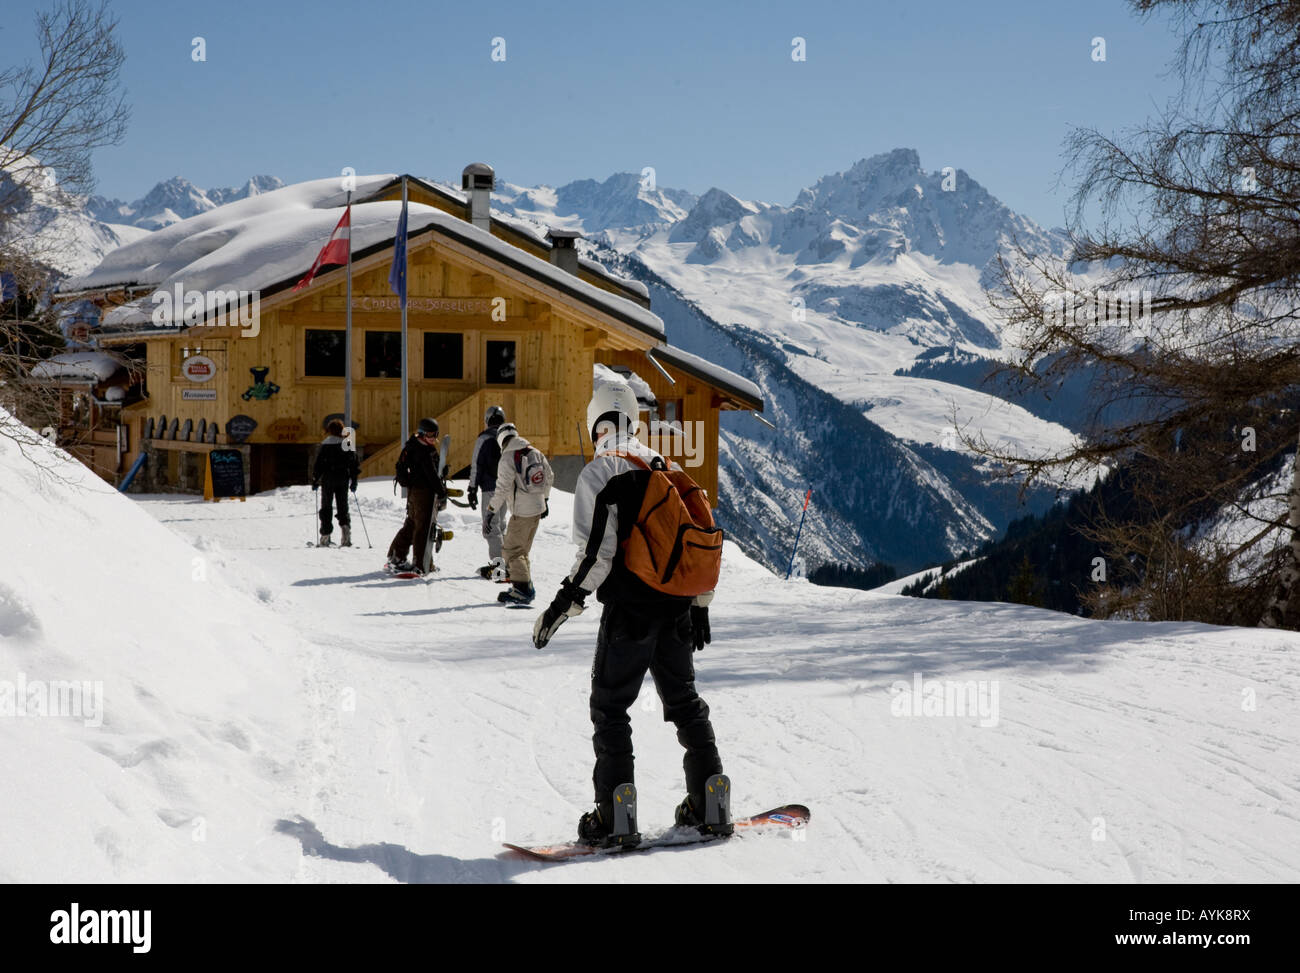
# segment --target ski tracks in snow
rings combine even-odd
[[[220,570],[248,569],[241,586],[292,620],[309,644],[298,659],[310,715],[297,746],[299,806],[314,828],[296,826],[313,846],[335,849],[300,866],[301,881],[410,879],[411,874],[453,881],[676,881],[703,866],[715,881],[1272,881],[1292,879],[1300,868],[1295,702],[1300,686],[1295,635],[1188,626],[1099,623],[1017,606],[938,603],[780,582],[749,561],[732,559],[712,611],[714,642],[696,658],[699,690],[709,704],[738,814],[796,800],[813,808],[811,827],[790,838],[542,869],[504,866],[490,858],[502,842],[564,839],[590,798],[591,749],[586,684],[596,627],[590,614],[569,622],[544,653],[531,649],[532,612],[505,612],[493,603],[498,589],[472,576],[482,548],[468,516],[451,522],[460,534],[440,555],[441,575],[428,584],[395,582],[380,573],[381,550],[307,550],[301,545],[303,493],[290,490],[251,499],[243,510],[173,524],[182,531],[202,530]],[[666,825],[681,791],[681,751],[648,682],[632,712],[643,830]],[[922,679],[998,686],[998,719],[895,712],[899,688]],[[571,553],[549,531],[540,534],[533,565],[540,592],[559,578]],[[373,541],[382,544],[400,519],[396,504],[368,495],[362,497]],[[259,502],[296,518],[239,520]],[[186,509],[168,502],[156,514],[163,520]]]

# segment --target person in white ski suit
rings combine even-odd
[[[502,453],[497,468],[497,485],[490,504],[489,518],[509,511],[510,518],[503,540],[502,551],[511,585],[510,589],[499,596],[498,601],[526,604],[532,601],[535,591],[531,577],[530,552],[540,520],[549,515],[549,496],[554,480],[554,474],[546,457],[519,434],[513,424],[507,423],[499,427],[496,437]]]

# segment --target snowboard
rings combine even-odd
[[[413,579],[426,580],[431,580],[436,574],[436,568],[428,573],[420,573],[413,571],[394,571],[385,565],[385,572],[394,578],[410,580]]]
[[[641,843],[633,847],[618,846],[607,848],[595,847],[575,842],[536,846],[527,846],[505,843],[506,852],[501,853],[501,857],[543,862],[557,862],[583,857],[628,854],[660,849],[710,843],[724,839],[718,836],[701,834],[691,827],[674,827],[657,834],[643,834]],[[735,837],[770,833],[786,829],[803,829],[810,820],[810,808],[799,804],[788,804],[749,817],[734,820]]]
[[[445,531],[437,525],[438,508],[434,509],[432,516],[429,534],[419,563],[426,575],[430,573],[434,553],[440,550],[443,540],[451,539],[452,535],[450,531]],[[450,434],[443,436],[440,443],[437,471],[439,478],[444,481],[449,470],[448,465],[448,457],[451,441]],[[421,576],[412,574],[411,578]]]
[[[385,563],[383,570],[392,577],[403,579],[430,579],[438,572],[436,566],[430,565],[430,569],[424,572],[406,571],[394,571],[390,565]],[[431,525],[432,547],[430,554],[440,550],[443,542],[454,538],[454,532],[443,528],[435,523]]]

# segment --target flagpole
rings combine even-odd
[[[352,427],[351,407],[352,403],[352,376],[353,372],[352,331],[352,225],[349,217],[347,256],[346,286],[345,361],[345,383],[344,424],[347,429]],[[347,205],[350,209],[351,192],[349,189],[347,197]]]
[[[400,301],[401,313],[401,442],[405,443],[409,437],[408,379],[409,372],[407,302],[406,293],[409,283],[407,276],[409,261],[405,239],[402,243],[403,265],[402,271],[403,291]],[[402,213],[406,213],[408,202],[407,176],[403,174],[402,185]]]

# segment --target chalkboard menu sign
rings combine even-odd
[[[207,475],[205,483],[205,498],[215,500],[225,497],[237,497],[243,500],[245,496],[243,457],[239,450],[227,449],[214,449],[209,452]]]

